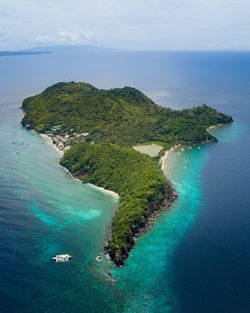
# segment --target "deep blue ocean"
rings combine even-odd
[[[96,52],[58,52],[50,54],[0,56],[0,313],[7,313],[93,313],[97,312],[110,313],[250,313],[250,56],[249,52],[142,52],[100,51]],[[110,88],[128,85],[138,88],[159,104],[179,109],[205,103],[234,117],[235,123],[212,131],[219,142],[176,152],[170,155],[166,173],[180,196],[171,209],[163,214],[150,232],[140,238],[123,268],[117,268],[107,260],[97,263],[94,258],[100,254],[108,233],[108,228],[112,215],[117,207],[117,200],[106,194],[72,179],[66,171],[58,165],[60,155],[37,134],[24,130],[20,125],[23,112],[19,109],[24,98],[40,92],[53,83],[72,80],[88,82],[100,88]],[[57,253],[70,253],[73,257],[71,262],[63,264],[54,264],[50,258]],[[116,282],[111,282],[108,272],[112,272]]]

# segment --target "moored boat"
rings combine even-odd
[[[62,255],[57,255],[51,258],[54,260],[55,260],[56,263],[64,262],[68,262],[72,257],[71,255],[67,254],[60,254]]]

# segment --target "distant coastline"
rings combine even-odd
[[[46,51],[32,51],[24,50],[22,51],[0,51],[0,57],[17,56],[25,56],[38,55],[45,54],[49,54],[52,52]]]
[[[0,57],[3,56],[24,56],[39,55],[46,54],[59,53],[76,52],[80,53],[97,52],[111,52],[120,51],[120,50],[112,48],[103,47],[87,45],[58,45],[54,46],[52,45],[50,46],[40,46],[28,49],[18,50],[4,50],[0,51]]]

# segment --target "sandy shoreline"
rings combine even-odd
[[[47,143],[55,149],[60,156],[63,156],[64,154],[64,150],[60,150],[53,142],[51,137],[45,134],[40,134],[40,135],[44,140]],[[174,150],[173,146],[171,149],[165,151],[164,155],[160,158],[161,169],[165,174],[165,171],[167,167],[167,163],[170,152]],[[119,196],[116,192],[109,190],[105,189],[105,188],[94,185],[92,184],[88,184],[90,185],[96,189],[114,196],[114,197],[119,198]],[[78,181],[80,181],[80,180],[74,177],[67,169],[63,167],[72,177],[74,179]],[[214,127],[218,127],[216,126],[211,126]]]
[[[102,192],[110,195],[115,198],[119,199],[119,194],[111,190],[106,189],[102,187],[100,187],[90,183],[86,184],[90,186],[93,188]]]
[[[216,124],[218,125],[213,125],[209,127],[206,129],[207,131],[217,128],[224,126],[224,124]]]
[[[165,172],[167,165],[168,155],[169,157],[170,150],[166,150],[163,156],[160,158],[161,169],[165,174]]]
[[[56,145],[54,144],[53,143],[52,138],[45,134],[40,134],[40,135],[45,141],[47,143],[53,147],[59,154],[61,156],[63,156],[64,152],[63,150],[58,149]]]
[[[171,148],[171,149],[165,151],[164,155],[160,158],[161,169],[165,175],[166,167],[167,169],[168,158],[171,152],[175,148]],[[117,199],[119,199],[119,194],[111,190],[108,190],[102,187],[97,186],[93,184],[88,183],[88,185],[95,189],[107,194]],[[40,135],[44,140],[47,143],[54,148],[61,157],[64,155],[64,151],[57,148],[57,147],[53,142],[51,137],[45,134],[40,134]],[[62,166],[63,169],[75,180],[79,182],[81,182],[81,180],[75,177],[71,174],[69,170]]]
[[[166,150],[164,154],[160,159],[161,170],[162,170],[164,174],[165,174],[168,164],[168,159],[171,153],[172,152],[173,152],[175,147],[179,147],[178,146],[177,144],[176,146],[171,148],[168,150]]]
[[[55,144],[53,144],[52,138],[45,134],[40,134],[40,135],[45,141],[47,143],[55,149],[60,156],[63,156],[65,152],[57,148]],[[117,199],[119,199],[119,195],[115,192],[110,190],[104,189],[106,188],[101,187],[88,183],[87,185],[91,186],[91,187],[104,193],[108,194]],[[73,179],[77,181],[82,183],[81,180],[73,176],[70,171],[66,168],[62,166],[61,166]]]

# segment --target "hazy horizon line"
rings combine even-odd
[[[70,44],[66,45],[50,45],[36,46],[28,48],[14,49],[1,49],[0,52],[10,53],[27,52],[34,52],[32,53],[39,52],[44,52],[50,53],[54,51],[49,51],[50,50],[64,48],[73,48],[71,49],[77,48],[75,49],[84,48],[90,48],[104,50],[112,50],[113,52],[117,51],[118,52],[250,52],[250,48],[249,50],[245,49],[156,49],[140,49],[122,48],[110,47],[94,45],[77,45]],[[48,49],[48,51],[43,51],[45,50],[43,49]]]

